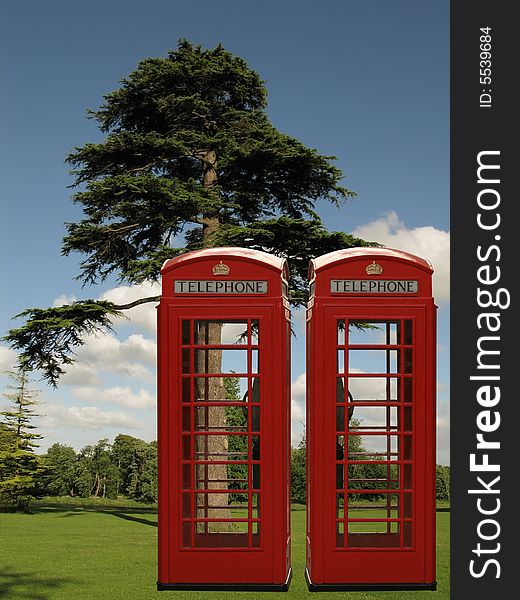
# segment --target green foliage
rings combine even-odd
[[[147,443],[140,439],[121,434],[116,437],[112,446],[112,460],[119,470],[120,477],[119,490],[130,498],[146,502],[153,502],[157,500],[157,447],[156,442]]]
[[[226,427],[232,427],[247,428],[247,407],[227,406],[225,409]],[[226,399],[230,401],[241,401],[240,394],[239,379],[227,376],[224,380],[224,387],[226,395]],[[248,450],[248,443],[247,436],[240,435],[236,436],[228,436],[228,451],[235,453],[244,453],[247,458]],[[230,479],[248,479],[248,464],[233,464],[227,466],[227,477]],[[230,493],[230,502],[243,503],[247,502],[247,495],[236,493]],[[238,490],[244,487],[243,483],[232,481],[228,483],[229,490]]]
[[[306,450],[305,439],[304,437],[297,448],[291,448],[291,502],[295,503],[304,504],[306,503]]]
[[[445,465],[441,465],[437,464],[436,467],[436,496],[437,500],[450,500],[451,494],[451,476],[450,467]]]
[[[241,59],[220,46],[208,50],[182,39],[165,58],[146,58],[114,91],[106,95],[101,108],[89,112],[105,136],[101,142],[77,147],[67,158],[75,178],[73,201],[82,207],[84,218],[76,223],[68,223],[61,253],[79,252],[84,256],[79,277],[85,284],[95,284],[114,274],[120,282],[138,283],[158,280],[164,260],[191,250],[219,245],[237,245],[270,251],[291,261],[290,299],[294,305],[304,305],[307,296],[306,273],[309,259],[329,251],[368,243],[341,232],[326,232],[315,210],[320,203],[329,202],[338,205],[356,195],[341,184],[343,174],[334,164],[335,157],[321,154],[275,128],[267,116],[267,89],[258,74]],[[105,302],[86,300],[65,307],[27,310],[20,314],[27,322],[3,338],[20,353],[28,368],[41,370],[44,377],[54,386],[86,334],[110,329],[110,317],[119,316],[121,307]]]
[[[181,39],[176,50],[170,51],[166,58],[149,58],[140,62],[136,70],[123,80],[119,89],[105,96],[105,102],[98,110],[89,112],[106,136],[104,141],[76,148],[66,159],[72,166],[76,185],[86,185],[72,197],[84,210],[86,218],[79,223],[69,223],[62,253],[78,251],[88,255],[82,265],[82,280],[92,284],[114,272],[123,280],[135,283],[147,278],[158,279],[161,261],[170,249],[170,256],[203,245],[220,245],[224,239],[203,234],[212,218],[215,233],[225,224],[241,235],[247,247],[247,227],[278,216],[303,220],[310,215],[316,223],[315,203],[322,200],[338,203],[355,195],[339,184],[342,174],[332,163],[335,157],[322,155],[276,129],[270,122],[266,113],[267,93],[263,81],[241,58],[234,56],[220,45],[210,51]],[[190,234],[185,248],[169,248],[176,237],[195,226],[201,235]],[[337,235],[332,237],[329,245],[335,248]],[[312,246],[312,240],[307,233],[307,246]],[[281,255],[291,255],[282,246]],[[323,230],[317,245],[327,233]],[[316,254],[320,248],[310,248]]]
[[[35,426],[31,423],[36,415],[33,407],[38,403],[36,397],[38,392],[29,388],[30,381],[24,368],[20,368],[15,371],[8,371],[7,374],[11,382],[7,387],[8,391],[3,394],[5,398],[9,400],[12,408],[0,412],[1,419],[0,424],[0,511],[17,510],[27,510],[36,487],[36,481],[40,472],[40,461],[33,451],[37,446],[36,440],[42,437],[34,432]]]
[[[80,490],[77,479],[78,472],[76,462],[76,452],[72,447],[55,443],[48,449],[46,454],[42,458],[42,465],[43,467],[40,482],[40,487],[48,494],[54,496],[74,496],[80,494]]]
[[[72,363],[73,348],[85,344],[85,335],[95,332],[111,330],[111,317],[116,317],[122,315],[111,302],[104,301],[85,300],[62,306],[45,309],[35,308],[27,309],[16,317],[26,317],[27,321],[22,327],[10,330],[7,336],[3,338],[16,350],[20,350],[20,359],[25,368],[31,370],[41,370],[48,381],[54,386],[64,371],[61,365]]]
[[[87,445],[77,453],[71,447],[58,444],[51,446],[42,458],[43,468],[40,481],[40,495],[91,498],[116,499],[120,494],[134,500],[150,503],[157,501],[157,443],[153,441],[149,443],[126,434],[119,434],[111,446],[106,439],[98,441],[95,445]]]

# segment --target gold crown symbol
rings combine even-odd
[[[366,273],[369,275],[378,275],[382,274],[383,270],[383,267],[379,264],[374,261],[366,267]]]
[[[228,275],[230,271],[230,267],[222,262],[221,260],[220,262],[215,265],[212,270],[213,274],[216,275]]]

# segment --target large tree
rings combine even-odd
[[[240,58],[225,50],[222,44],[208,51],[183,39],[165,58],[145,58],[116,91],[105,96],[103,106],[89,113],[106,136],[102,142],[85,144],[66,157],[75,177],[73,201],[81,206],[85,217],[80,222],[67,224],[68,232],[63,241],[63,254],[78,252],[84,256],[79,277],[85,284],[97,284],[110,276],[131,284],[158,280],[163,260],[195,249],[214,246],[243,246],[270,251],[289,260],[291,276],[290,297],[293,306],[303,305],[306,300],[306,274],[309,258],[338,249],[369,244],[343,232],[327,232],[316,211],[322,201],[339,205],[356,194],[341,185],[342,173],[333,163],[335,157],[322,155],[274,127],[267,116],[267,90],[259,75]],[[84,343],[86,334],[109,329],[113,318],[134,305],[158,298],[145,298],[121,307],[108,301],[82,300],[62,307],[29,309],[18,315],[27,319],[23,325],[9,332],[6,338],[28,367],[39,370],[55,386],[66,365],[72,362],[75,348]]]

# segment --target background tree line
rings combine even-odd
[[[78,452],[71,446],[55,443],[43,454],[36,454],[37,441],[43,437],[37,433],[33,420],[36,416],[37,390],[31,389],[27,372],[21,368],[8,373],[10,383],[3,395],[10,403],[10,407],[0,413],[0,510],[26,510],[36,496],[60,496],[115,499],[122,496],[134,500],[149,503],[157,502],[158,451],[156,441],[148,442],[126,434],[117,435],[112,444],[105,438],[92,445],[87,445]],[[304,504],[306,500],[306,444],[304,435],[299,446],[291,449],[291,502]],[[373,479],[372,489],[386,489],[387,465],[350,465],[348,474],[350,478]],[[436,496],[438,500],[450,500],[450,467],[437,464],[436,471]],[[247,415],[244,407],[227,407],[227,424],[247,428]],[[225,378],[226,397],[230,400],[241,401],[236,378]],[[229,465],[227,476],[232,480],[247,480],[247,465]],[[231,436],[229,451],[247,453],[247,438],[243,436]],[[236,502],[245,501],[245,496],[239,492],[246,486],[241,483],[230,483],[231,501]],[[253,459],[259,459],[259,449],[252,445]],[[361,451],[360,441],[356,439],[357,446],[348,451]],[[371,494],[371,498],[376,499],[383,496]],[[365,481],[363,487],[371,485]]]
[[[305,436],[303,436],[299,446],[291,449],[291,502],[305,504],[306,502],[306,449]],[[362,483],[364,489],[382,489],[387,488],[387,483],[379,480],[386,478],[387,470],[386,465],[377,464],[369,465],[349,465],[349,476],[358,479],[364,478],[373,480],[371,483],[366,481]],[[449,501],[451,493],[450,466],[436,464],[436,499],[439,500]],[[369,499],[375,501],[384,497],[382,495],[374,494],[370,494]],[[358,483],[353,482],[350,486],[354,489],[362,486]],[[392,477],[396,475],[395,471],[391,476]],[[360,447],[355,449],[359,451]]]

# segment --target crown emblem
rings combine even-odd
[[[366,273],[369,275],[379,275],[383,273],[383,267],[379,264],[374,261],[366,267]]]
[[[213,274],[216,275],[228,275],[230,271],[230,267],[222,262],[221,260],[220,262],[215,265],[214,266],[212,270]]]

